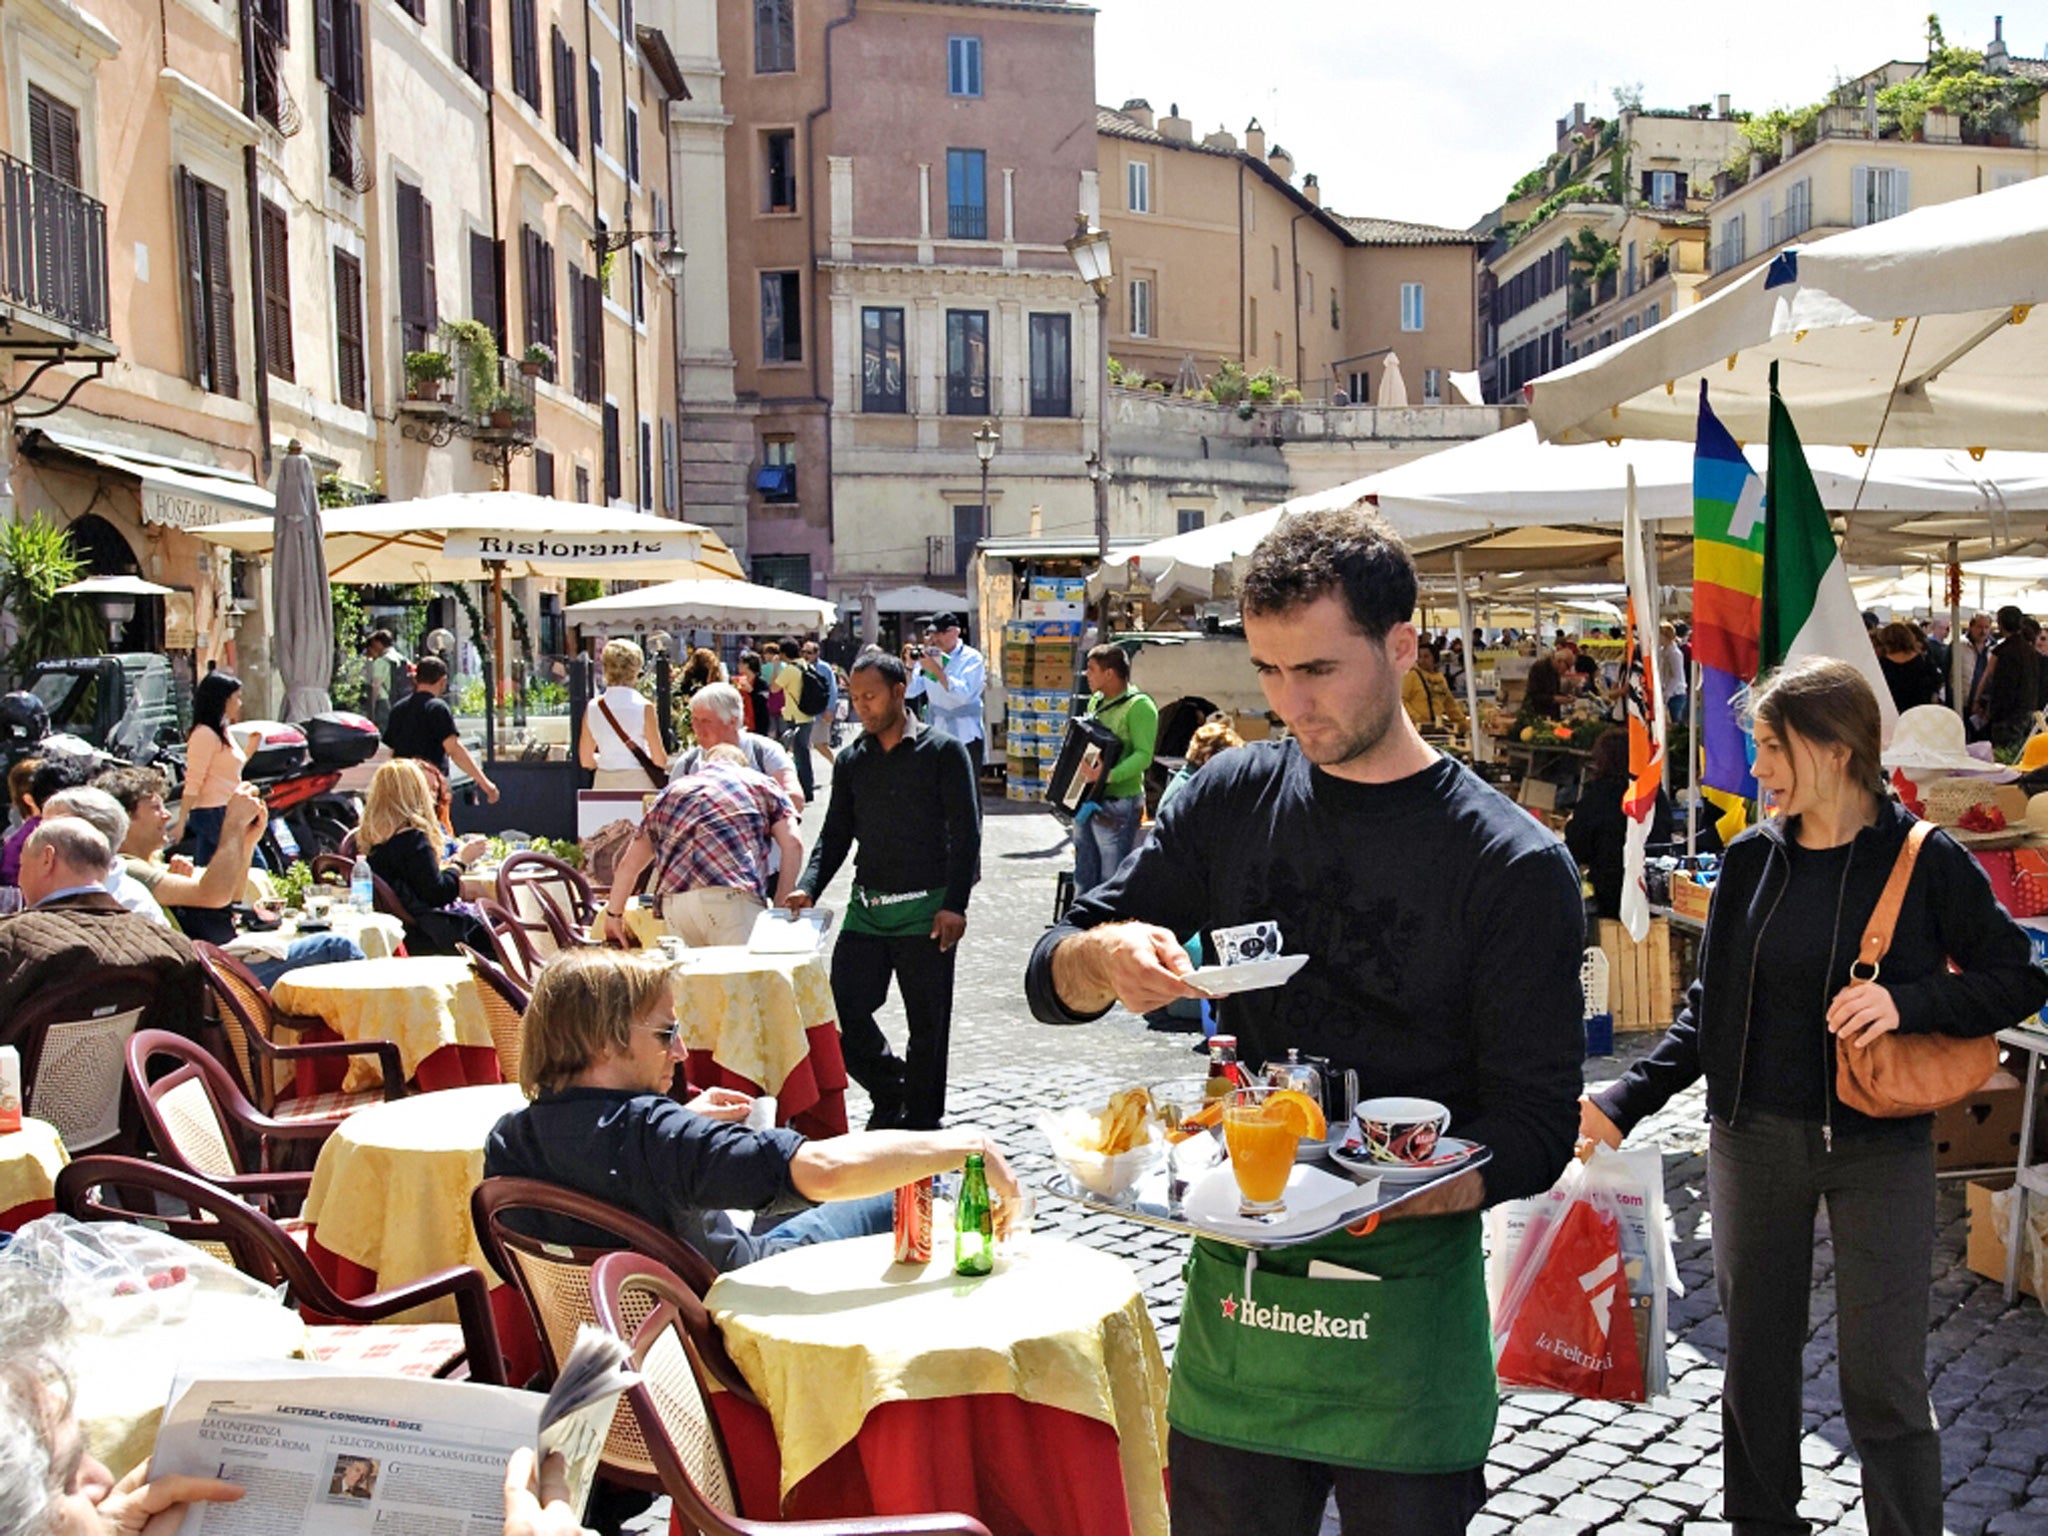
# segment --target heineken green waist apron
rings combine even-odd
[[[943,888],[900,893],[871,891],[856,882],[853,887],[843,928],[845,932],[892,938],[929,936],[936,913],[942,910],[946,893]]]
[[[1340,1232],[1309,1243],[1261,1252],[1197,1238],[1185,1269],[1187,1291],[1172,1371],[1167,1415],[1173,1427],[1200,1440],[1294,1459],[1398,1473],[1440,1473],[1482,1465],[1491,1445],[1497,1402],[1477,1212],[1450,1216],[1390,1221],[1363,1239]],[[1370,1278],[1309,1278],[1315,1261]]]

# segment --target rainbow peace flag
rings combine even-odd
[[[1706,788],[1752,800],[1757,793],[1735,699],[1758,674],[1766,529],[1764,484],[1708,404],[1706,382],[1702,379],[1694,471],[1694,658],[1702,668],[1701,727],[1704,755],[1701,783]]]

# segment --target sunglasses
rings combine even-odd
[[[636,1030],[649,1033],[655,1036],[665,1050],[670,1050],[680,1027],[679,1023],[672,1023],[665,1026],[645,1026],[637,1025],[631,1026]]]

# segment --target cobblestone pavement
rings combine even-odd
[[[1714,1295],[1706,1196],[1702,1094],[1683,1094],[1638,1133],[1665,1150],[1667,1194],[1685,1296],[1671,1298],[1670,1393],[1648,1406],[1583,1403],[1527,1393],[1504,1396],[1487,1474],[1493,1495],[1472,1530],[1546,1535],[1720,1532],[1721,1430],[1719,1410],[1725,1330]],[[1120,1009],[1091,1027],[1057,1029],[1032,1022],[1022,999],[1023,964],[1049,917],[1056,872],[1071,865],[1064,834],[1048,812],[987,801],[984,865],[958,967],[949,1120],[982,1124],[1015,1151],[1019,1174],[1033,1181],[1051,1166],[1033,1122],[1040,1112],[1128,1085],[1201,1070],[1191,1036],[1156,1033]],[[1975,1277],[1962,1263],[1966,1227],[1960,1182],[1942,1183],[1929,1340],[1933,1400],[1942,1426],[1948,1533],[2048,1533],[2048,1316],[2030,1299],[2006,1308],[1996,1283]],[[1836,1377],[1832,1250],[1823,1214],[1817,1234],[1804,1407],[1805,1514],[1819,1533],[1865,1532],[1857,1461],[1849,1447]],[[1133,1265],[1169,1359],[1177,1333],[1186,1240],[1040,1196],[1037,1229],[1117,1253]],[[1623,1036],[1616,1057],[1588,1062],[1588,1081],[1610,1078],[1654,1036]],[[900,1048],[903,1020],[893,997],[882,1023]],[[826,901],[844,907],[844,873]],[[807,839],[823,818],[806,816]],[[855,1124],[866,1113],[855,1091]]]

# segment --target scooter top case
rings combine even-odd
[[[382,740],[375,723],[362,715],[344,711],[333,711],[312,716],[305,723],[304,729],[313,764],[324,769],[346,768],[366,762],[376,754]]]
[[[310,755],[307,735],[300,727],[279,721],[243,720],[230,728],[248,756],[243,772],[243,778],[250,781],[274,779],[297,772],[307,764]]]

